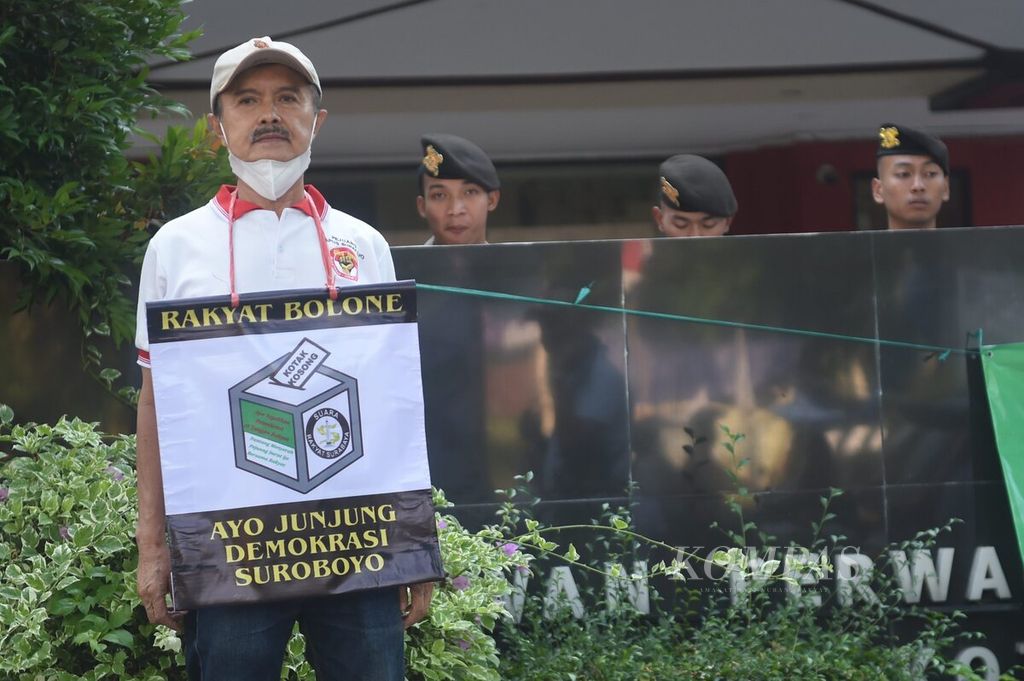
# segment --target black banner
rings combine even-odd
[[[326,289],[312,289],[239,295],[239,306],[233,307],[229,296],[216,296],[158,302],[147,304],[147,320],[150,343],[170,342],[187,339],[208,338],[326,328],[342,328],[378,324],[415,322],[417,317],[415,282],[404,281],[393,284],[340,287],[336,299],[331,299]]]
[[[386,584],[411,583],[433,580],[442,572],[430,490],[415,491],[168,516],[173,578],[172,591],[175,608],[189,609],[202,605],[264,601],[347,592],[378,587]]]

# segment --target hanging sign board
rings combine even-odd
[[[333,301],[323,289],[243,295],[235,308],[227,296],[147,304],[147,319],[172,570],[172,600],[177,610],[215,604],[290,599],[441,579],[442,575],[426,453],[414,282],[345,287]]]

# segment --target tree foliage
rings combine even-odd
[[[149,59],[187,59],[186,46],[197,34],[179,32],[183,16],[179,0],[4,1],[0,10],[0,258],[18,263],[23,283],[18,308],[59,299],[78,316],[86,338],[109,334],[117,344],[134,336],[134,302],[129,294],[130,280],[153,227],[210,196],[212,186],[225,177],[225,164],[202,130],[171,130],[161,143],[161,154],[143,162],[128,160],[138,118],[183,109],[159,96],[146,82]],[[98,350],[87,341],[84,351],[87,366],[98,375],[101,361]]]

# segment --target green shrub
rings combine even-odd
[[[625,609],[610,612],[602,608],[589,609],[577,620],[566,607],[547,617],[541,595],[529,597],[520,626],[502,628],[502,678],[511,681],[541,681],[567,679],[578,681],[686,680],[785,681],[796,679],[895,681],[932,677],[955,672],[975,681],[983,678],[941,656],[953,642],[955,618],[937,613],[918,613],[923,629],[912,640],[900,641],[890,632],[889,625],[908,616],[897,604],[872,609],[819,611],[800,603],[753,597],[735,606],[710,602],[698,620],[677,615],[668,608],[645,615]],[[583,586],[583,599],[592,603],[601,603],[601,595]],[[699,599],[682,588],[683,602]]]
[[[129,681],[184,678],[179,639],[171,630],[149,624],[135,592],[136,551],[133,531],[137,511],[134,465],[134,437],[109,438],[96,431],[95,424],[63,419],[54,425],[14,425],[12,410],[0,404],[0,564],[5,565],[0,580],[0,681],[53,681],[111,678]],[[448,578],[437,587],[429,617],[407,632],[407,671],[409,679],[501,680],[494,639],[490,633],[499,619],[507,616],[501,601],[510,591],[508,572],[528,565],[529,558],[492,530],[468,533],[453,516],[438,514],[439,538]],[[298,633],[289,644],[283,678],[314,679],[313,672],[303,658],[303,639]],[[448,507],[442,493],[434,495],[439,508]]]
[[[499,681],[504,677],[499,671],[499,659],[492,631],[499,620],[509,618],[503,602],[511,593],[510,579],[512,570],[527,570],[530,557],[523,554],[516,543],[510,542],[491,527],[475,533],[466,531],[454,516],[439,514],[437,519],[440,545],[445,569],[448,576],[436,589],[429,616],[407,633],[407,676],[410,680]],[[435,493],[435,506],[443,509],[449,506],[442,493]]]
[[[42,681],[107,678],[148,680],[167,679],[176,663],[174,654],[160,648],[171,648],[177,640],[147,623],[135,593],[136,555],[134,545],[135,497],[134,442],[128,437],[104,438],[92,424],[63,419],[54,425],[11,426],[11,409],[0,405],[0,449],[3,462],[0,477],[0,564],[4,565],[0,586],[0,679]]]
[[[591,522],[601,533],[588,547],[580,587],[582,600],[592,606],[576,617],[565,599],[552,608],[545,593],[533,591],[527,596],[520,625],[501,627],[502,678],[511,681],[690,681],[789,681],[793,679],[872,681],[908,681],[957,675],[966,681],[981,681],[983,676],[944,656],[959,638],[974,638],[958,629],[961,615],[905,606],[894,571],[875,570],[870,585],[879,602],[856,601],[851,605],[837,606],[834,594],[804,588],[796,598],[786,595],[786,586],[796,580],[785,576],[786,563],[777,560],[763,566],[747,559],[754,545],[774,542],[743,517],[743,498],[751,495],[739,486],[727,500],[741,530],[721,528],[726,540],[737,547],[713,557],[724,568],[725,578],[710,596],[682,581],[683,571],[671,567],[661,571],[667,597],[651,591],[651,614],[641,614],[625,603],[606,609],[602,579],[619,576],[602,568],[607,557],[624,564],[638,558],[648,560],[670,547],[635,534],[630,509],[604,507],[604,516]],[[559,532],[530,518],[538,499],[529,492],[529,476],[519,476],[520,488],[505,491],[508,500],[499,513],[505,532],[526,537]],[[793,552],[827,556],[845,536],[819,537],[834,516],[829,505],[842,492],[834,490],[822,500],[822,518],[813,524],[809,550],[790,545]],[[891,547],[909,555],[912,551],[932,548],[939,533],[950,529],[952,523]],[[576,555],[549,544],[535,563],[542,571]],[[743,436],[726,431],[726,447],[737,469],[747,463],[737,457],[737,444]],[[892,627],[899,623],[913,625],[914,636],[897,637]],[[730,590],[729,572],[746,580],[739,595]],[[1013,679],[1013,669],[999,678]]]
[[[824,607],[808,607],[805,599],[778,598],[780,579],[757,582],[738,598],[703,599],[679,581],[667,599],[652,598],[652,614],[643,616],[624,602],[615,608],[596,607],[577,620],[566,607],[551,607],[540,594],[528,594],[521,623],[513,624],[502,602],[513,591],[508,579],[516,572],[567,561],[599,579],[582,581],[585,600],[602,604],[606,559],[650,558],[648,544],[635,538],[628,508],[609,508],[590,527],[601,531],[583,548],[589,562],[543,538],[561,533],[530,518],[531,496],[518,496],[517,504],[505,503],[496,525],[470,533],[448,512],[437,515],[442,554],[448,576],[437,588],[429,617],[407,632],[407,673],[409,680],[614,681],[848,679],[909,679],[955,673],[974,681],[982,677],[942,657],[959,634],[956,616],[902,605],[896,582],[877,569],[871,586],[880,599],[875,605],[858,600],[853,607],[832,607],[826,594]],[[11,409],[0,404],[0,612],[0,681],[55,681],[112,678],[130,681],[183,678],[179,639],[169,630],[148,624],[135,593],[136,556],[133,535],[136,512],[133,438],[104,436],[91,424],[67,419],[52,425],[14,425]],[[312,680],[314,674],[302,657],[303,641],[298,634],[290,641],[283,679]],[[901,640],[894,635],[890,626],[905,619],[918,622],[918,634]],[[934,543],[935,530],[899,546],[905,553]],[[521,548],[539,546],[537,562]],[[448,506],[440,492],[434,500],[443,512]],[[819,531],[830,516],[827,497]],[[815,551],[827,546],[818,540],[810,547]],[[663,580],[677,573],[661,570]]]

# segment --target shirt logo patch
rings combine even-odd
[[[354,250],[348,247],[334,247],[330,252],[332,261],[336,272],[341,277],[354,281],[358,281],[358,258]]]

